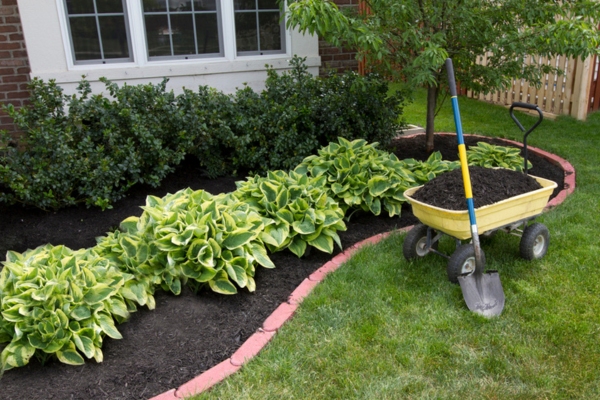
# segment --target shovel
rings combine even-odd
[[[448,57],[446,64],[452,106],[457,134],[458,148],[464,187],[470,223],[475,262],[475,271],[471,274],[458,277],[465,302],[470,310],[487,317],[499,315],[503,310],[505,302],[505,297],[498,273],[494,272],[484,273],[484,257],[481,249],[477,227],[470,178],[458,104],[455,78],[452,60]]]

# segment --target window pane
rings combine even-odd
[[[129,58],[129,52],[127,38],[127,33],[125,27],[125,21],[123,16],[110,16],[106,17],[99,17],[100,28],[104,55],[105,59],[116,58]]]
[[[122,0],[96,0],[97,12],[100,13],[123,13],[123,5]]]
[[[149,56],[171,56],[170,37],[170,32],[168,26],[167,15],[146,15],[145,20],[146,34],[148,45]]]
[[[96,22],[94,17],[78,17],[69,19],[75,57],[76,61],[85,60],[102,59],[101,55],[98,34],[96,27]]]
[[[170,5],[172,11],[192,11],[192,5],[193,1],[191,0],[179,0],[181,1],[172,2],[171,0],[171,3],[177,3],[175,4],[171,4],[171,7]]]
[[[234,9],[237,10],[255,10],[256,8],[256,4],[255,0],[234,0]]]
[[[277,0],[258,0],[258,8],[261,9],[266,9],[277,10],[279,9],[279,5]]]
[[[236,33],[237,51],[258,51],[258,45],[256,21],[256,13],[235,13],[235,19]]]
[[[166,11],[166,0],[143,0],[143,6],[144,12],[155,12]]]
[[[199,0],[194,1],[194,7],[195,11],[204,11],[209,10],[216,11],[216,0]]]
[[[93,0],[67,0],[67,9],[69,15],[80,14],[93,13],[95,12],[94,7]]]
[[[195,44],[192,14],[171,14],[171,27],[173,34],[174,55],[195,54]]]
[[[216,14],[196,14],[197,44],[198,42],[198,53],[201,54],[220,53],[218,33],[218,23]]]
[[[279,12],[259,12],[260,34],[260,50],[281,50],[281,26],[279,21],[280,17]]]

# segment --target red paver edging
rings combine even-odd
[[[209,389],[240,369],[246,363],[260,352],[274,336],[279,328],[292,318],[298,306],[307,295],[330,273],[334,271],[344,263],[357,251],[364,246],[375,244],[389,236],[391,231],[373,236],[355,244],[333,258],[306,278],[290,295],[287,302],[280,304],[276,310],[264,321],[262,328],[255,333],[228,359],[213,367],[176,389],[172,389],[154,397],[149,400],[174,400],[197,394]],[[546,209],[555,207],[564,201],[566,197],[575,190],[575,170],[569,162],[555,155],[534,147],[528,146],[528,150],[562,167],[565,172],[565,188],[547,204]],[[522,146],[519,142],[506,139],[501,139],[512,144]],[[395,232],[408,231],[412,227],[405,227]],[[452,133],[439,133],[443,135],[456,135]],[[480,135],[467,135],[477,137],[488,138]],[[424,134],[418,134],[404,136],[410,137]]]

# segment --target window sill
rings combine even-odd
[[[291,56],[284,54],[278,54],[274,55],[252,56],[240,57],[234,60],[216,59],[176,60],[171,61],[149,62],[143,66],[135,63],[88,65],[73,66],[70,71],[60,72],[48,72],[33,74],[43,80],[55,79],[58,84],[65,83],[78,83],[84,75],[88,81],[94,82],[103,77],[113,81],[122,81],[140,79],[162,78],[210,75],[222,75],[232,73],[258,72],[267,70],[265,65],[271,65],[275,70],[288,69]],[[308,56],[305,62],[306,67],[318,67],[322,64],[319,56]]]

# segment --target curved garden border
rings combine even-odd
[[[303,281],[290,295],[287,302],[280,304],[268,318],[264,321],[263,326],[250,336],[232,356],[179,387],[156,396],[149,400],[179,400],[185,397],[200,393],[210,388],[238,370],[263,349],[281,327],[292,317],[302,300],[330,273],[334,271],[345,262],[357,251],[363,246],[377,243],[392,232],[388,232],[373,236],[355,244],[333,258]],[[528,146],[528,151],[538,155],[561,167],[564,171],[564,187],[555,198],[548,202],[546,209],[553,208],[562,203],[575,189],[575,170],[569,162],[555,155],[535,147]],[[513,140],[498,138],[509,144],[523,147],[522,143]],[[396,232],[408,231],[412,227],[405,227]],[[437,135],[456,135],[453,133],[437,133]],[[423,135],[423,133],[403,136],[408,137]],[[474,137],[489,138],[481,135],[468,135]]]

